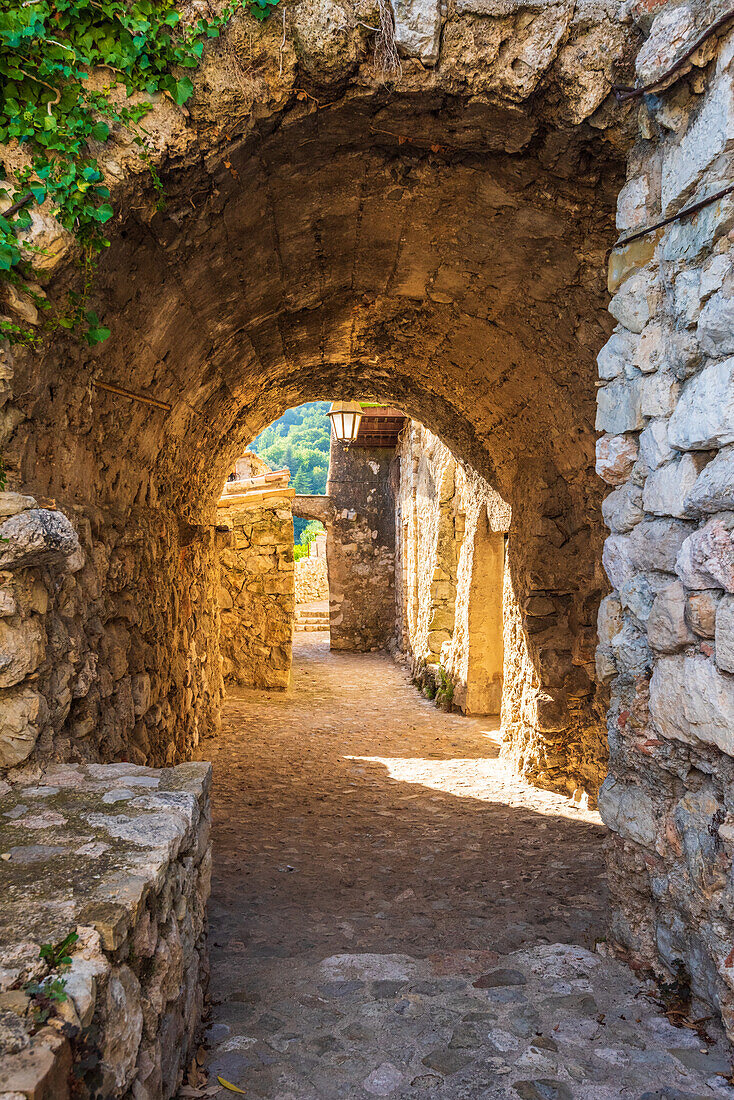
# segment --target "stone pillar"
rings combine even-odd
[[[347,448],[332,436],[327,490],[332,509],[327,525],[327,556],[330,597],[331,648],[342,650],[366,651],[386,648],[393,637],[395,628],[395,597],[394,593],[395,553],[394,502],[390,481],[390,468],[395,455],[394,448],[366,448],[353,445]]]
[[[500,713],[502,700],[504,648],[503,643],[503,590],[505,555],[505,536],[490,529],[485,512],[481,517],[474,535],[473,564],[468,610],[468,657],[464,711],[468,714],[496,715]]]

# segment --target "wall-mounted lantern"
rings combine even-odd
[[[328,414],[331,420],[335,437],[347,446],[355,441],[358,433],[362,416],[362,409],[360,403],[356,401],[338,401],[332,403]]]

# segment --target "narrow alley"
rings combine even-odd
[[[301,633],[294,644],[294,685],[286,694],[240,689],[227,699],[222,735],[201,745],[200,756],[214,762],[214,866],[210,921],[212,1011],[207,1034],[209,1087],[220,1076],[253,1096],[276,1100],[342,1100],[374,1096],[533,1100],[663,1100],[734,1096],[721,1075],[729,1070],[713,1029],[708,1036],[671,1025],[629,971],[593,951],[604,930],[603,828],[597,814],[517,781],[499,761],[497,722],[442,713],[411,686],[403,670],[383,654],[332,654],[326,633]]]

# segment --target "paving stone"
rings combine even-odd
[[[380,655],[332,655],[324,642],[304,633],[295,644],[295,689],[275,702],[265,692],[245,691],[229,701],[222,736],[201,750],[214,759],[215,858],[211,923],[213,1013],[207,1066],[262,1100],[343,1100],[363,1096],[430,1097],[436,1100],[518,1100],[523,1096],[580,1100],[630,1100],[665,1088],[716,1099],[710,1080],[725,1052],[718,1035],[702,1065],[687,1066],[672,1050],[698,1056],[699,1037],[666,1021],[651,998],[653,990],[623,966],[590,950],[604,931],[605,889],[601,874],[601,828],[597,814],[508,776],[487,733],[487,720],[462,718],[429,708],[390,660]],[[639,786],[610,785],[601,803],[628,842],[651,844],[658,834],[656,801]],[[623,617],[619,601],[604,606],[611,625]],[[681,532],[662,520],[661,541]],[[299,867],[298,876],[277,873],[285,862]],[[256,954],[244,942],[279,949]],[[692,802],[684,811],[699,816],[706,809]],[[356,704],[345,714],[344,693]]]

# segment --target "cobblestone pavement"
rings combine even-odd
[[[494,721],[443,714],[420,696],[388,656],[330,654],[327,634],[309,634],[296,641],[293,688],[286,694],[242,690],[228,700],[222,734],[201,747],[214,764],[214,870],[211,909],[212,1015],[207,1037],[208,1088],[188,1095],[232,1095],[215,1089],[217,1074],[243,1088],[248,1096],[276,1100],[341,1100],[387,1096],[433,1100],[677,1100],[734,1095],[720,1075],[731,1071],[723,1043],[671,1025],[627,969],[593,951],[604,932],[603,828],[596,814],[518,782],[499,762]]]

